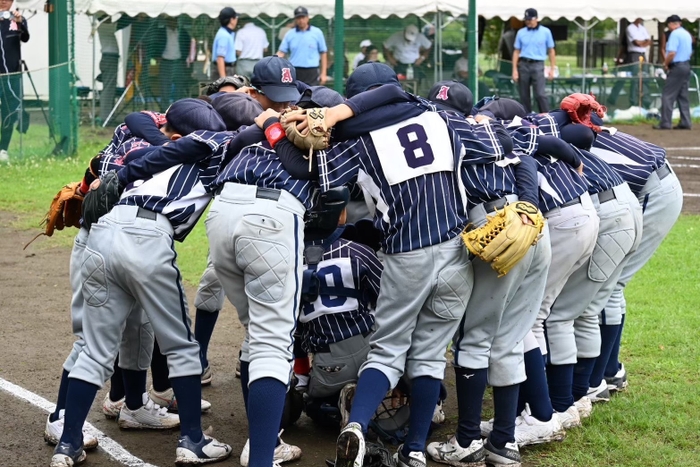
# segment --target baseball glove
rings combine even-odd
[[[75,182],[66,185],[56,194],[52,201],[49,209],[40,225],[45,227],[44,232],[39,234],[26,244],[24,249],[41,235],[52,236],[55,230],[62,230],[66,227],[73,227],[80,228],[81,209],[84,197],[80,190],[81,182]]]
[[[101,177],[101,183],[95,190],[91,189],[85,197],[82,210],[83,218],[83,223],[88,230],[90,229],[92,224],[98,221],[101,217],[109,212],[115,204],[119,201],[123,188],[120,183],[116,171],[110,171]]]
[[[285,110],[282,114],[281,119],[281,123],[286,133],[288,139],[298,148],[308,151],[309,171],[311,171],[311,158],[314,150],[322,150],[328,148],[330,137],[330,131],[326,124],[325,119],[327,108],[315,108],[305,109],[291,108]],[[296,115],[300,115],[305,117],[308,127],[300,132],[297,126],[297,120],[293,120],[288,117]]]
[[[500,278],[506,274],[525,256],[531,246],[537,243],[544,226],[544,217],[537,207],[528,202],[519,201],[508,205],[492,216],[487,216],[488,222],[479,228],[461,233],[463,240],[469,251],[487,263],[491,263],[491,267],[498,272]],[[525,215],[532,221],[533,225],[522,222],[521,214]]]
[[[591,112],[595,112],[600,118],[604,117],[607,111],[606,107],[598,103],[593,95],[588,95],[580,93],[574,93],[564,98],[560,104],[560,108],[567,112],[572,122],[585,125],[597,132],[601,131],[600,127],[591,122]]]
[[[222,77],[209,84],[204,90],[207,96],[211,95],[219,91],[222,86],[227,85],[232,85],[235,89],[239,89],[242,87],[247,87],[251,85],[250,81],[247,77],[240,75],[235,75],[231,76]]]

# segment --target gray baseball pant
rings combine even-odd
[[[639,207],[626,182],[613,188],[616,197],[600,205],[596,194],[593,199],[600,222],[596,244],[589,260],[570,275],[564,287],[552,306],[550,315],[545,324],[550,362],[555,365],[573,364],[577,362],[577,357],[594,358],[600,353],[600,333],[597,316],[612,292],[601,292],[606,283],[615,283],[622,270],[618,267],[637,242],[637,228],[631,200]],[[601,306],[594,314],[591,310],[599,304]]]
[[[561,292],[571,274],[588,262],[595,246],[599,227],[599,218],[592,200],[588,193],[584,193],[580,197],[581,203],[562,208],[558,207],[544,213],[549,229],[552,258],[548,272],[544,295],[536,321],[532,328],[533,333],[539,344],[543,355],[547,355],[547,346],[544,331],[544,324],[550,314],[551,307],[557,297]]]
[[[206,220],[207,235],[210,243],[210,253],[216,272],[223,286],[226,296],[236,309],[240,320],[248,332],[242,346],[241,360],[249,363],[250,382],[269,377],[288,384],[291,375],[293,338],[300,302],[304,241],[303,235],[305,207],[296,197],[283,190],[268,190],[265,195],[257,186],[226,183],[212,205]],[[270,192],[277,192],[278,200],[270,199]]]
[[[201,277],[195,298],[194,305],[196,309],[211,312],[215,312],[220,311],[223,307],[225,295],[222,285],[217,276],[209,253],[207,260],[207,266]]]
[[[444,376],[447,346],[455,332],[464,313],[471,294],[474,277],[468,251],[458,235],[451,240],[435,245],[407,252],[392,254],[380,254],[384,267],[380,283],[380,290],[375,314],[376,330],[370,340],[371,349],[359,372],[372,368],[383,372],[393,389],[405,372],[409,379],[426,376],[442,380]]]
[[[81,273],[81,267],[89,233],[87,229],[82,227],[75,239],[70,261],[70,281],[72,290],[71,311],[71,317],[73,333],[78,339],[73,343],[73,347],[63,366],[66,371],[71,372],[85,344],[83,333],[83,309],[85,305],[82,286],[83,280]],[[140,334],[143,327],[147,331],[152,328],[145,315],[141,313],[134,313],[129,316],[120,347],[120,352],[123,356],[118,363],[121,368],[131,370],[146,370],[148,365],[143,368],[143,362],[134,353],[134,349],[138,349],[140,345]]]
[[[551,253],[548,229],[546,224],[541,238],[515,266],[512,270],[502,277],[487,263],[479,259],[473,260],[474,280],[474,289],[462,321],[453,339],[453,350],[455,357],[455,365],[465,368],[477,369],[488,368],[489,385],[501,387],[517,384],[525,380],[523,339],[535,322],[544,291]],[[479,227],[487,222],[486,213],[482,203],[469,212],[469,222]]]
[[[660,180],[656,172],[653,172],[641,192],[637,195],[639,203],[643,206],[643,231],[639,247],[629,258],[623,269],[611,295],[600,315],[600,325],[620,325],[626,310],[626,303],[623,290],[632,278],[651,258],[679,217],[683,202],[683,194],[680,182],[674,172]]]
[[[149,367],[155,332],[162,353],[167,356],[170,378],[199,375],[202,371],[199,356],[199,346],[192,335],[187,303],[174,249],[173,230],[167,217],[133,206],[118,205],[91,227],[81,269],[84,278],[83,289],[85,304],[83,323],[86,344],[69,376],[100,386],[111,376],[114,362],[126,327],[132,317],[146,315],[153,327],[141,326],[138,333],[138,343],[132,343],[131,349],[120,356],[120,367],[122,358],[139,360],[139,370]]]

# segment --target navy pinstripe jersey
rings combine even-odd
[[[581,158],[584,165],[584,175],[589,185],[588,190],[590,194],[595,194],[612,188],[625,182],[608,164],[597,158],[587,151],[576,148],[574,148]],[[535,123],[544,134],[561,137],[558,123],[554,116],[547,114],[528,115],[527,120]]]
[[[539,208],[543,213],[562,205],[585,193],[588,189],[588,183],[585,178],[580,175],[567,163],[538,153],[538,138],[540,130],[536,127],[529,125],[527,121],[516,120],[505,125],[511,134],[514,144],[521,151],[533,157],[537,161],[538,174],[539,198],[538,202]]]
[[[633,193],[639,193],[646,183],[651,173],[665,164],[666,160],[666,151],[662,148],[639,139],[631,135],[618,131],[611,132],[605,130],[598,133],[590,152],[609,164],[629,185]]]
[[[99,153],[102,155],[116,155],[124,156],[132,150],[150,146],[146,139],[135,137],[125,122],[116,127],[111,142]],[[165,114],[149,111],[143,111],[143,113],[151,117],[158,128],[166,123]]]
[[[462,182],[467,194],[468,210],[479,204],[501,198],[509,194],[518,194],[513,166],[519,163],[518,155],[512,153],[507,155],[495,132],[497,126],[502,125],[495,121],[485,121],[478,123],[472,119],[468,120],[453,112],[446,112],[448,124],[455,130],[464,146],[466,151],[460,168]]]
[[[192,162],[176,164],[144,180],[138,180],[127,185],[118,204],[139,206],[166,216],[173,227],[175,240],[183,241],[197,222],[212,197],[210,187],[219,171],[221,161],[233,135],[227,132],[196,131],[167,146],[156,147],[139,158],[140,163],[147,157],[157,156],[159,151],[181,151],[189,154]]]
[[[448,241],[461,233],[466,223],[466,196],[457,170],[465,153],[465,149],[455,131],[446,124],[447,115],[440,112],[427,111],[399,123],[376,129],[358,138],[335,144],[327,150],[318,152],[319,181],[323,190],[354,183],[361,185],[367,199],[374,202],[375,208],[374,224],[383,234],[382,249],[389,254],[410,251]]]
[[[362,244],[341,238],[332,243],[325,252],[316,269],[320,285],[319,297],[312,303],[302,301],[299,320],[302,328],[302,348],[307,352],[327,351],[328,345],[362,334],[366,334],[371,331],[375,321],[373,314],[379,292],[380,281],[383,266],[372,249]],[[329,288],[343,287],[359,293],[358,297],[332,295]],[[308,242],[320,245],[322,241]]]
[[[287,191],[298,199],[307,209],[311,209],[318,192],[318,184],[312,180],[299,180],[294,178],[287,172],[275,151],[270,146],[267,141],[246,147],[223,168],[211,187],[218,187],[228,182],[250,185]]]

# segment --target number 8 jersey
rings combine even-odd
[[[382,250],[388,254],[410,251],[448,241],[458,235],[466,224],[466,195],[459,179],[459,167],[466,150],[441,113],[428,111],[401,122],[376,129],[363,136],[336,144],[318,154],[319,179],[322,190],[355,183],[360,186],[367,202],[375,207],[374,224],[383,234]]]

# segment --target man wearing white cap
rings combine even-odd
[[[353,60],[352,66],[353,70],[359,66],[359,63],[366,58],[367,47],[371,46],[372,42],[368,39],[366,39],[360,42],[361,51],[357,54]]]
[[[418,68],[428,57],[432,44],[427,37],[420,33],[416,25],[412,24],[405,27],[404,30],[392,34],[383,45],[383,50],[384,56],[397,74],[405,74],[408,66],[411,65]]]

